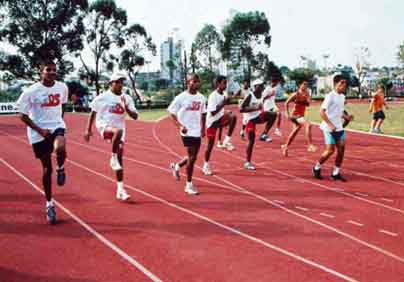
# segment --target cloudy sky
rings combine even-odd
[[[324,66],[323,54],[330,54],[329,65],[338,63],[352,65],[354,61],[355,50],[361,46],[369,46],[371,53],[371,64],[379,66],[387,65],[392,66],[397,65],[396,53],[399,44],[404,41],[404,0],[340,0],[336,1],[326,0],[304,0],[206,0],[202,1],[180,0],[116,0],[117,4],[127,10],[130,23],[137,22],[145,26],[158,46],[166,39],[172,28],[179,27],[181,36],[189,47],[197,33],[205,23],[211,23],[218,27],[229,17],[230,9],[235,9],[243,12],[257,10],[265,12],[270,22],[273,41],[270,51],[271,58],[279,65],[298,66],[300,55],[306,55],[316,60],[319,66]],[[159,68],[159,56],[153,60],[152,69]]]

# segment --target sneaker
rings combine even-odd
[[[62,169],[58,169],[56,170],[57,176],[57,183],[59,186],[63,186],[64,185],[66,180],[66,176],[64,168],[60,168]]]
[[[281,148],[282,154],[284,157],[288,157],[288,149],[287,145],[281,145]]]
[[[229,141],[225,143],[223,143],[224,148],[225,148],[229,151],[233,151],[235,148],[233,144]]]
[[[222,149],[226,148],[225,147],[225,145],[224,145],[220,142],[217,143],[217,148]]]
[[[47,221],[51,224],[55,224],[56,222],[56,214],[55,207],[53,206],[48,206],[46,210],[47,216]]]
[[[244,130],[240,130],[240,136],[243,140],[245,136]]]
[[[264,142],[272,142],[272,140],[267,134],[263,134],[260,136],[260,140]]]
[[[122,168],[117,157],[113,157],[113,155],[110,160],[110,165],[113,170],[117,171],[122,169]]]
[[[177,180],[175,181],[180,181],[180,171],[176,169],[176,163],[170,163],[170,167],[172,171],[172,173],[174,177]]]
[[[277,128],[274,130],[274,134],[280,137],[282,137],[282,133],[279,128]]]
[[[323,179],[321,175],[321,169],[315,169],[315,166],[314,168],[313,166],[312,171],[314,178],[322,180],[320,179]]]
[[[247,162],[244,164],[244,168],[248,170],[252,170],[255,171],[256,169],[255,167],[252,163],[248,162]]]
[[[331,175],[331,179],[335,181],[347,182],[346,178],[345,178],[339,173],[336,175]]]
[[[199,193],[199,192],[196,187],[192,185],[191,186],[187,186],[186,184],[185,191],[184,189],[185,193],[192,195],[198,195]]]
[[[382,130],[381,132],[381,129],[375,129],[375,133],[380,134],[384,134]]]
[[[125,189],[121,189],[123,190],[117,190],[116,197],[119,200],[125,201],[129,200],[131,196],[129,195]]]
[[[206,175],[210,176],[213,175],[212,171],[211,171],[209,166],[204,166],[202,170],[202,172]]]
[[[317,151],[317,147],[314,145],[312,144],[308,146],[307,151],[310,152],[316,152]]]

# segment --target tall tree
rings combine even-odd
[[[4,40],[17,48],[18,55],[14,55],[9,59],[13,62],[19,61],[27,69],[23,71],[19,68],[12,68],[9,63],[10,69],[17,77],[32,77],[36,72],[35,70],[43,59],[49,59],[56,60],[60,66],[59,73],[62,76],[72,70],[73,65],[67,58],[69,54],[83,49],[83,45],[81,37],[84,31],[83,18],[85,11],[88,7],[88,0],[0,0],[0,16],[2,19],[0,26],[0,40]]]
[[[93,61],[91,65],[85,61],[81,54],[77,54],[79,57],[88,75],[94,75],[94,79],[97,95],[100,93],[100,86],[99,82],[102,65],[110,62],[110,51],[112,47],[122,48],[125,45],[124,30],[127,24],[127,14],[125,10],[117,6],[114,0],[97,0],[91,4],[88,13],[84,21],[85,25],[85,40],[91,52]]]
[[[124,31],[125,45],[123,50],[120,55],[119,60],[119,68],[126,71],[131,82],[132,88],[134,92],[138,99],[140,99],[140,96],[136,89],[136,77],[138,73],[138,69],[146,63],[144,59],[146,55],[156,56],[156,45],[152,42],[152,38],[147,34],[146,29],[142,25],[138,24],[133,24]]]
[[[240,67],[243,63],[245,64],[244,75],[251,78],[253,61],[255,59],[259,52],[269,48],[271,43],[270,26],[269,22],[264,13],[256,11],[255,12],[241,13],[237,13],[223,28],[224,41],[222,49],[222,55],[224,59],[230,61],[234,68]]]
[[[371,54],[369,48],[364,46],[360,46],[355,52],[355,73],[358,79],[358,91],[360,95],[362,90],[362,85],[370,67],[370,58]]]
[[[205,24],[203,28],[197,33],[195,40],[192,46],[194,50],[194,54],[199,62],[201,67],[211,72],[215,72],[218,70],[220,61],[220,51],[222,48],[223,42],[221,34],[216,30],[215,26],[209,24]]]
[[[252,60],[252,66],[256,71],[256,73],[267,81],[269,81],[273,78],[277,79],[283,84],[285,81],[282,73],[278,66],[272,61],[271,62],[268,56],[269,55],[259,52],[256,57]]]
[[[403,44],[400,45],[399,48],[397,55],[399,61],[402,66],[404,67],[404,41]]]

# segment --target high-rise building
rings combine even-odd
[[[166,79],[172,82],[176,82],[181,80],[182,53],[183,47],[183,41],[179,39],[178,32],[179,34],[179,28],[174,28],[167,39],[162,43],[160,47],[161,67],[161,78]]]

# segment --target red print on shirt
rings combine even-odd
[[[121,115],[125,113],[125,111],[123,107],[122,108],[121,104],[118,103],[114,105],[109,108],[109,112],[112,113],[117,114],[121,114]]]
[[[191,105],[186,108],[187,111],[199,111],[201,106],[201,102],[193,101]]]
[[[48,102],[45,103],[40,106],[42,107],[55,107],[60,105],[60,94],[51,94],[49,95],[48,96]]]

